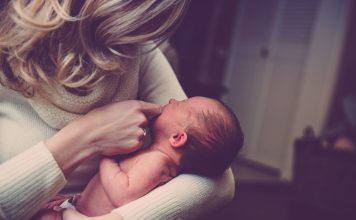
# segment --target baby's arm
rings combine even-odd
[[[118,207],[136,199],[144,195],[160,184],[167,181],[169,176],[169,172],[164,159],[161,155],[153,154],[149,154],[138,159],[133,167],[130,168],[126,173],[120,168],[120,164],[113,160],[105,157],[101,162],[100,167],[100,176],[101,182],[106,193],[115,206]]]

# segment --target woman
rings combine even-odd
[[[168,36],[176,26],[188,3],[188,0],[44,0],[13,0],[2,6],[0,23],[0,127],[0,219],[24,219],[34,214],[47,201],[60,191],[68,193],[80,192],[97,168],[98,155],[110,155],[134,151],[142,146],[142,138],[145,133],[144,128],[150,118],[160,114],[160,104],[166,103],[170,97],[184,99],[185,95],[166,60],[159,50],[150,45],[158,44]],[[234,186],[232,174],[230,170],[218,179],[210,179],[189,175],[181,175],[168,184],[133,202],[115,210],[124,219],[152,219],[193,218],[202,213],[201,208],[213,208],[232,198]],[[157,104],[135,101],[129,99],[139,99]]]

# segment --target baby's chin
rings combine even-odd
[[[156,120],[160,117],[158,116],[151,118],[148,123],[149,130],[152,132],[154,131],[156,125],[158,120]]]
[[[165,109],[168,104],[164,105],[162,107],[162,113],[159,115],[155,117],[150,118],[148,125],[149,128],[151,132],[154,132],[155,129],[159,123],[159,119],[162,114],[165,110]]]

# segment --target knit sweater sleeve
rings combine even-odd
[[[32,147],[20,154],[0,165],[0,219],[29,219],[35,212],[39,210],[44,203],[55,195],[64,187],[66,180],[52,155],[42,141],[36,145]]]
[[[228,169],[223,175],[215,179],[208,178],[187,174],[180,175],[169,182],[155,189],[143,197],[112,211],[121,215],[126,220],[137,220],[141,219],[152,220],[191,219],[196,219],[205,215],[211,212],[225,204],[233,198],[234,192],[234,187],[230,187],[234,182],[231,169]]]
[[[143,56],[141,60],[141,64],[139,84],[139,99],[150,102],[161,104],[167,104],[170,98],[175,98],[179,100],[186,99],[187,97],[178,81],[176,76],[167,60],[159,49],[155,49],[155,50],[146,55]]]
[[[119,214],[126,220],[141,219],[193,219],[203,215],[225,204],[233,198],[235,189],[234,178],[230,168],[224,174],[217,178],[207,178],[195,175],[190,175],[186,174],[180,175],[164,185],[157,188],[139,199],[112,211]],[[141,73],[140,82],[140,98],[147,101],[163,104],[167,103],[170,98],[183,99],[186,97],[175,75],[167,61],[160,51],[157,49],[144,58],[142,65],[143,69]]]

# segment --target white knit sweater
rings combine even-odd
[[[54,105],[37,97],[27,100],[17,93],[0,86],[0,219],[28,219],[49,199],[58,193],[64,188],[64,192],[79,192],[97,170],[97,157],[84,163],[66,180],[53,157],[42,141],[51,136],[69,122],[96,107],[114,101],[120,101],[130,99],[141,99],[146,101],[164,104],[171,98],[184,99],[185,95],[167,61],[158,49],[134,62],[130,72],[103,82],[95,91],[95,93],[87,97],[77,97],[67,93],[59,88],[60,97],[53,94]],[[230,200],[234,193],[234,182],[232,172],[229,170],[216,180],[192,175],[181,175],[139,199],[113,211],[119,213],[126,219],[191,219],[206,213]]]

